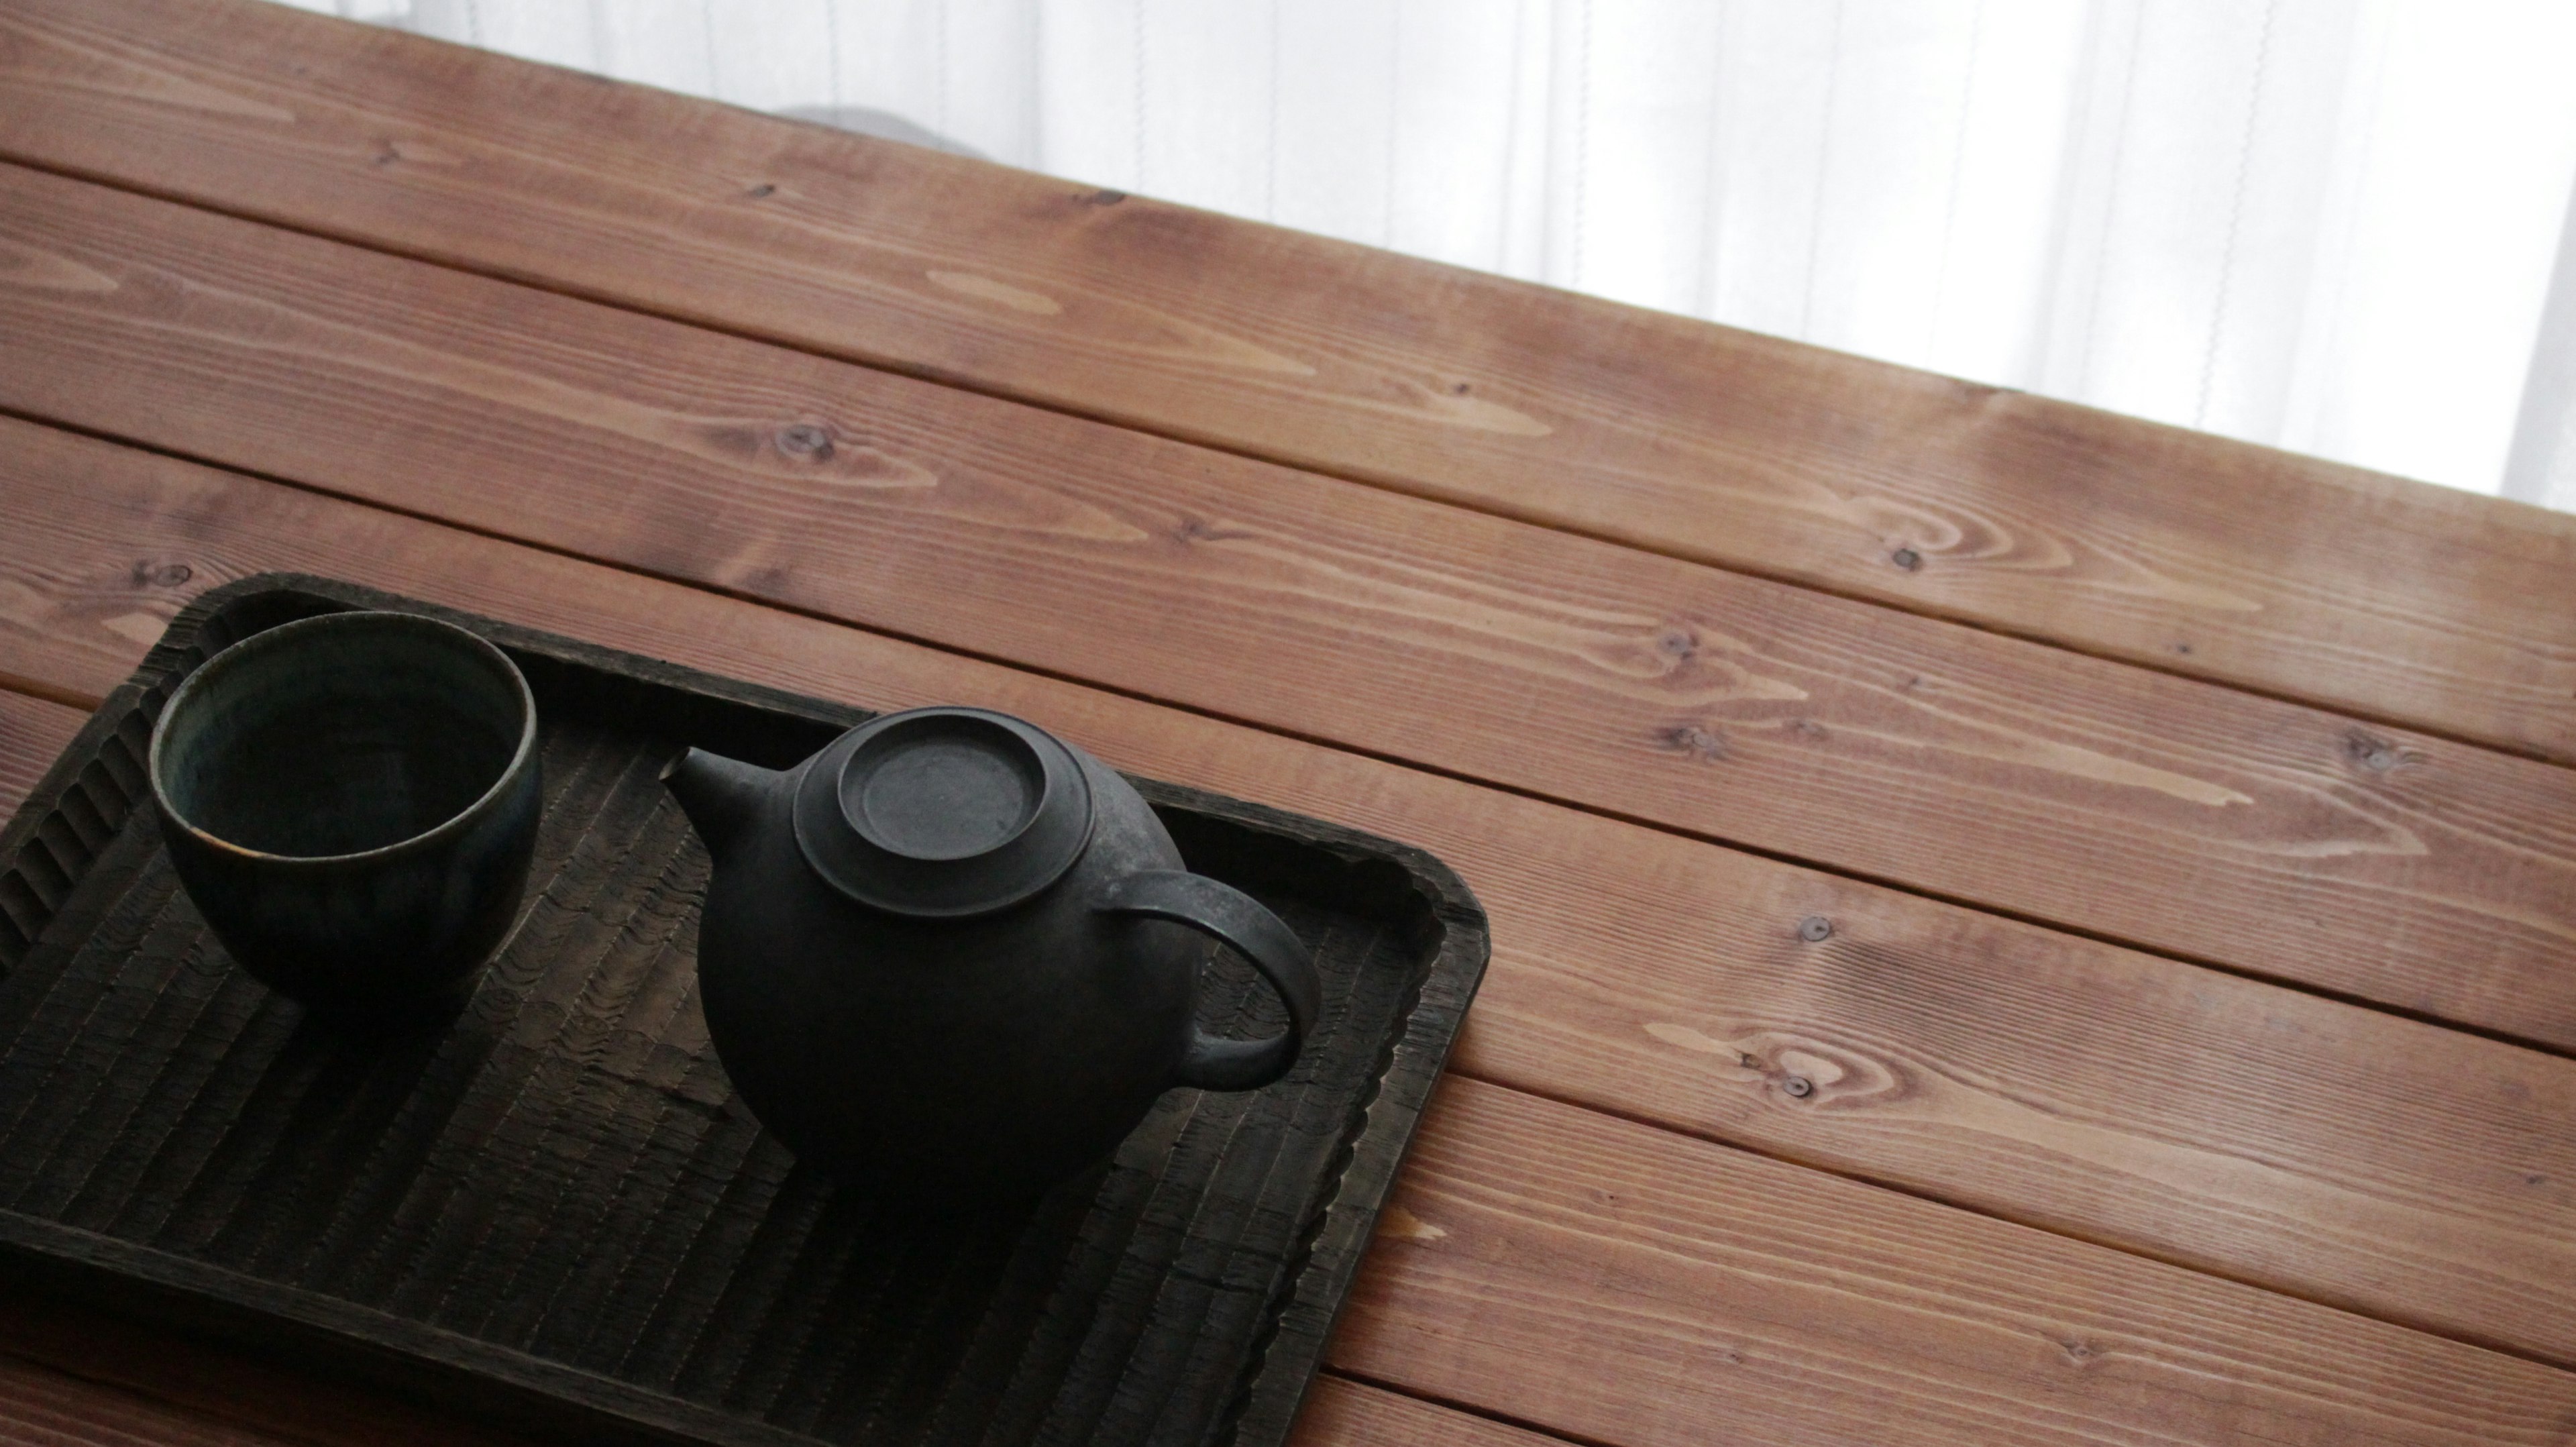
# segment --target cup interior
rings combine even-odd
[[[151,749],[155,788],[181,822],[228,845],[279,857],[331,857],[379,850],[429,832],[465,813],[499,782],[533,738],[533,705],[524,681],[504,654],[476,635],[435,620],[402,614],[354,612],[300,620],[247,638],[200,668],[170,701]]]

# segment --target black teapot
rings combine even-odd
[[[1169,1086],[1242,1091],[1275,1081],[1293,1066],[1321,995],[1310,952],[1275,913],[1226,884],[1184,871],[1171,837],[1132,786],[1090,756],[1025,721],[982,709],[936,706],[884,716],[854,728],[797,767],[778,773],[691,748],[662,774],[715,861],[699,929],[700,994],[711,1040],[741,1099],[803,1160],[837,1181],[882,1195],[943,1202],[996,1202],[1031,1197],[1107,1155]],[[1204,934],[1234,947],[1286,1002],[1288,1029],[1258,1041],[1211,1037],[1192,1024]]]

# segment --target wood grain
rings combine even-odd
[[[1549,1447],[1560,1439],[1466,1414],[1400,1394],[1330,1375],[1319,1376],[1300,1416],[1291,1447]]]
[[[1336,819],[1431,847],[1466,875],[1492,913],[1497,953],[1455,1064],[1460,1070],[2446,1333],[2576,1362],[2576,1138],[2576,1062],[2030,927],[1487,789],[84,438],[0,419],[0,572],[23,581],[0,602],[0,665],[78,692],[121,681],[186,594],[265,568],[329,573],[695,665],[877,708],[966,700],[1035,718],[1123,767]],[[1800,936],[1809,918],[1831,924],[1823,942]]]
[[[2038,1444],[2565,1444],[2576,1431],[2576,1376],[2074,1243],[1844,1181],[1810,1184],[1791,1167],[1470,1081],[1451,1081],[1426,1122],[1401,1191],[1335,1341],[1337,1365],[1435,1397],[1473,1390],[1479,1405],[1583,1439],[1641,1447],[1709,1441],[2034,1447]]]
[[[152,1443],[162,1447],[283,1447],[296,1439],[244,1427],[179,1409],[139,1394],[114,1389],[21,1361],[0,1357],[0,1443],[13,1447],[135,1447]]]
[[[233,0],[19,0],[0,23],[0,153],[316,230],[1553,525],[2564,760],[2576,751],[2576,521],[2265,449],[643,89]]]
[[[153,1329],[81,1305],[12,1288],[0,1296],[0,1443],[156,1443],[171,1447],[298,1443],[308,1447],[534,1447],[533,1440],[455,1415],[438,1406],[399,1399],[285,1369],[240,1349]]]
[[[2576,1043],[2576,772],[1369,489],[32,172],[0,166],[0,321],[14,341],[0,368],[0,405],[596,557],[2174,952],[2566,1047]]]
[[[0,1444],[19,1447],[120,1447],[145,1443],[182,1447],[534,1447],[534,1440],[438,1409],[294,1372],[240,1352],[144,1327],[65,1302],[0,1292]],[[1297,1422],[1293,1447],[1545,1447],[1556,1439],[1510,1428],[1404,1395],[1327,1375],[1318,1379]]]
[[[0,689],[0,823],[5,823],[85,720],[85,713],[56,702]]]

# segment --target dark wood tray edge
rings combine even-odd
[[[749,1447],[812,1447],[812,1439],[406,1319],[32,1217],[0,1210],[0,1276],[228,1344],[263,1335],[285,1353],[385,1390],[543,1429],[575,1441],[717,1441]],[[1403,869],[1441,938],[1376,1067],[1376,1089],[1338,1150],[1332,1188],[1281,1273],[1283,1296],[1210,1440],[1259,1447],[1284,1444],[1420,1119],[1485,970],[1491,945],[1485,915],[1465,881],[1429,851],[1308,816],[1161,781],[1129,776],[1149,800],[1318,846],[1349,860],[1384,859]],[[200,638],[209,622],[253,595],[299,592],[331,605],[413,612],[464,625],[515,651],[629,674],[686,693],[845,727],[872,713],[324,577],[280,572],[247,576],[200,594],[179,612],[131,677],[108,695],[0,832],[0,974],[14,967],[64,897],[148,793],[143,771],[151,726],[178,681],[215,651]]]
[[[0,1278],[226,1346],[257,1340],[257,1354],[329,1370],[335,1377],[574,1442],[600,1444],[721,1442],[737,1447],[815,1447],[814,1439],[394,1315],[49,1221],[0,1210]]]

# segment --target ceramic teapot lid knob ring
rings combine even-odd
[[[1182,871],[1143,871],[1120,877],[1105,888],[1095,906],[1100,912],[1163,919],[1189,926],[1229,946],[1248,959],[1284,1002],[1290,1021],[1285,1032],[1258,1040],[1231,1039],[1196,1030],[1174,1074],[1176,1084],[1223,1091],[1255,1089],[1282,1078],[1292,1067],[1319,1013],[1321,988],[1309,949],[1274,912],[1240,891],[1211,878]]]

